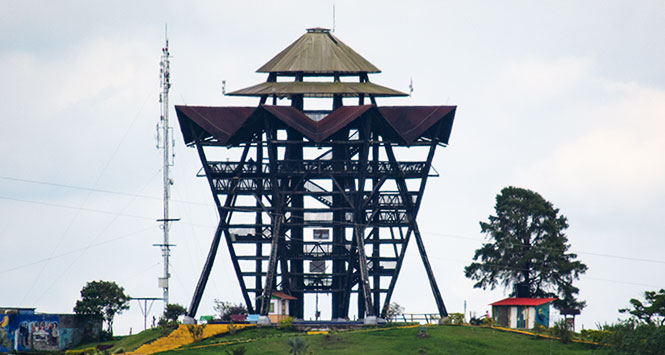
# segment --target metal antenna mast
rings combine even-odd
[[[165,311],[169,300],[169,265],[170,247],[175,245],[169,244],[169,222],[180,220],[169,218],[170,186],[174,183],[170,176],[170,169],[174,162],[174,150],[175,143],[173,137],[173,130],[169,123],[169,107],[168,103],[170,84],[170,67],[168,41],[165,28],[165,45],[162,49],[162,54],[160,64],[160,83],[162,90],[160,94],[161,113],[159,122],[157,126],[158,140],[157,148],[163,150],[163,218],[156,220],[162,223],[161,227],[163,231],[163,244],[154,244],[154,246],[160,246],[164,260],[164,272],[163,277],[159,278],[159,287],[163,289],[163,298]]]
[[[333,2],[333,11],[332,15],[333,19],[332,30],[333,34],[335,31],[335,24],[336,20],[335,11],[335,5]]]

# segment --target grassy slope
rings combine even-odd
[[[361,354],[365,355],[378,354],[516,354],[590,354],[594,351],[591,346],[580,344],[563,345],[557,341],[504,332],[485,328],[445,326],[429,326],[428,331],[429,337],[420,339],[416,336],[418,328],[399,329],[395,328],[373,331],[356,331],[338,332],[327,335],[313,335],[305,336],[310,345],[309,350],[316,354]],[[270,329],[250,329],[231,335],[222,336],[197,343],[180,350],[162,353],[183,355],[204,354],[219,354],[236,347],[245,346],[248,354],[287,354],[289,350],[287,339],[300,334]],[[237,341],[244,339],[256,339],[249,343],[200,347],[216,343],[230,341]]]
[[[125,351],[130,351],[134,350],[143,344],[150,342],[167,335],[173,330],[171,329],[158,327],[156,328],[152,328],[133,335],[119,337],[113,340],[100,343],[91,343],[83,344],[71,349],[72,350],[83,349],[96,346],[100,344],[113,344],[113,346],[108,353],[115,353],[118,349],[122,349]]]

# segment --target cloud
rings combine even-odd
[[[84,101],[89,100],[109,91],[127,91],[126,98],[146,89],[135,84],[145,82],[135,79],[149,73],[157,76],[157,64],[158,58],[141,43],[137,41],[128,41],[118,38],[97,38],[58,56],[48,57],[23,51],[13,51],[0,53],[0,74],[14,85],[2,86],[5,94],[11,93],[14,100],[10,106],[19,106],[29,112],[39,109],[38,113],[45,112],[53,114]],[[155,62],[154,68],[146,68],[145,63]],[[37,107],[29,104],[38,100],[41,102]],[[152,62],[147,56],[153,56]],[[17,111],[23,111],[18,107],[16,107]]]
[[[7,173],[39,180],[68,171],[78,171],[84,174],[97,168],[96,164],[105,164],[112,157],[99,150],[99,146],[119,147],[125,135],[145,135],[146,146],[153,146],[154,124],[152,120],[136,120],[139,115],[158,117],[157,113],[159,45],[147,46],[142,40],[103,36],[90,40],[83,40],[79,46],[72,46],[46,57],[38,52],[10,49],[0,52],[0,76],[5,84],[0,86],[0,96],[10,98],[3,107],[7,118],[2,129],[12,134],[5,134],[0,142],[0,150],[11,153],[0,157],[0,165],[5,166]],[[25,165],[25,156],[40,157],[41,163],[34,166]],[[128,153],[135,154],[133,149],[129,147],[115,154]],[[83,185],[93,185],[95,181],[88,180]]]
[[[538,181],[555,189],[593,209],[616,208],[620,206],[640,208],[645,206],[654,198],[665,193],[665,160],[661,159],[665,152],[665,142],[662,138],[665,127],[665,90],[645,87],[635,83],[623,83],[598,80],[599,86],[596,91],[612,100],[587,100],[591,104],[568,113],[576,119],[585,121],[578,132],[571,132],[572,139],[564,140],[541,159],[519,172],[520,180]]]
[[[533,55],[513,60],[505,64],[492,81],[492,85],[488,86],[488,92],[492,92],[497,99],[505,103],[526,104],[537,104],[569,95],[571,91],[579,89],[580,84],[589,81],[593,62],[588,58],[571,56],[553,59],[541,58]]]

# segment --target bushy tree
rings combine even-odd
[[[120,314],[124,310],[129,309],[130,297],[124,293],[124,288],[120,287],[114,282],[100,280],[88,282],[80,291],[81,299],[77,301],[74,310],[75,314],[97,317],[105,321],[107,325],[108,332],[112,334],[113,319],[116,314]]]
[[[665,326],[665,289],[661,289],[660,291],[644,291],[645,303],[637,299],[631,299],[630,301],[632,308],[620,309],[619,312],[624,313],[628,313],[632,315],[637,319],[647,324],[653,324],[657,326]]]
[[[162,317],[168,321],[175,322],[177,322],[178,318],[182,315],[186,314],[187,310],[182,305],[178,304],[167,304],[166,308]]]
[[[246,314],[248,313],[246,308],[243,304],[239,304],[235,305],[230,302],[221,301],[216,299],[214,301],[215,305],[213,306],[214,310],[218,312],[222,321],[231,321],[231,315],[242,314]]]
[[[564,232],[568,225],[566,217],[559,214],[559,210],[555,208],[539,194],[531,190],[514,187],[506,187],[496,196],[495,215],[490,215],[488,222],[480,222],[481,232],[486,234],[489,241],[475,251],[472,263],[465,268],[465,276],[476,281],[473,287],[494,289],[498,284],[512,289],[511,296],[516,296],[515,286],[520,283],[528,292],[531,297],[558,297],[553,306],[559,309],[566,308],[584,308],[585,302],[576,300],[579,289],[572,282],[587,270],[587,266],[577,260],[577,255],[568,251],[570,246]]]

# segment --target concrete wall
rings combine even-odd
[[[30,312],[14,312],[8,311],[4,314],[0,314],[0,325],[5,339],[0,339],[0,352],[17,351],[59,351],[77,345],[87,337],[98,337],[101,331],[101,320],[94,320],[86,317],[71,315],[46,314]]]

